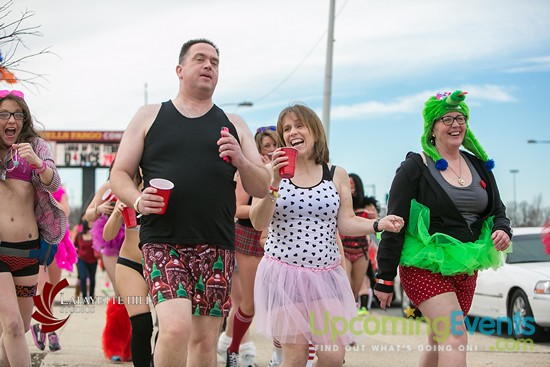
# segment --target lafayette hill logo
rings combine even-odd
[[[67,279],[63,279],[54,286],[48,282],[45,283],[42,294],[40,295],[32,296],[37,310],[32,314],[32,318],[41,323],[41,332],[46,333],[57,330],[63,326],[69,319],[70,315],[63,319],[57,319],[52,312],[52,305],[56,295],[63,289],[69,285]]]

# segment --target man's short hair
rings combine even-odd
[[[184,58],[191,47],[196,44],[201,43],[205,43],[211,45],[215,50],[218,56],[220,55],[219,50],[217,46],[211,41],[207,39],[203,38],[198,38],[200,39],[193,39],[188,41],[184,43],[180,51],[178,64],[182,63]]]

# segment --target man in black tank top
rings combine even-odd
[[[154,355],[154,364],[161,366],[216,366],[216,343],[223,316],[227,316],[229,296],[234,257],[235,173],[238,169],[245,190],[252,196],[261,198],[267,196],[271,175],[263,165],[251,133],[246,124],[240,117],[226,114],[211,101],[218,79],[219,51],[209,39],[195,39],[185,43],[180,52],[176,73],[180,81],[178,97],[158,105],[147,105],[139,109],[125,131],[111,175],[112,188],[118,198],[143,215],[140,232],[140,244],[144,259],[144,275],[159,319],[159,333]],[[148,182],[154,178],[164,178],[173,182],[174,186],[164,214],[158,214],[165,205],[162,198]],[[138,167],[142,169],[145,185],[143,192],[138,190],[132,180]]]

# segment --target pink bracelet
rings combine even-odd
[[[45,172],[47,168],[46,162],[44,161],[42,161],[42,163],[41,167],[36,167],[38,166],[31,165],[31,168],[36,171],[39,175]]]

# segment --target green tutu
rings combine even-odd
[[[472,275],[474,271],[491,268],[496,269],[504,263],[507,253],[513,252],[511,244],[505,251],[500,252],[495,249],[491,238],[494,216],[490,217],[484,222],[479,239],[474,242],[462,242],[446,234],[437,232],[430,236],[428,231],[430,224],[430,210],[425,206],[412,199],[409,222],[406,230],[403,250],[401,255],[400,264],[404,266],[412,266],[424,269],[447,276],[459,274],[467,274]]]

